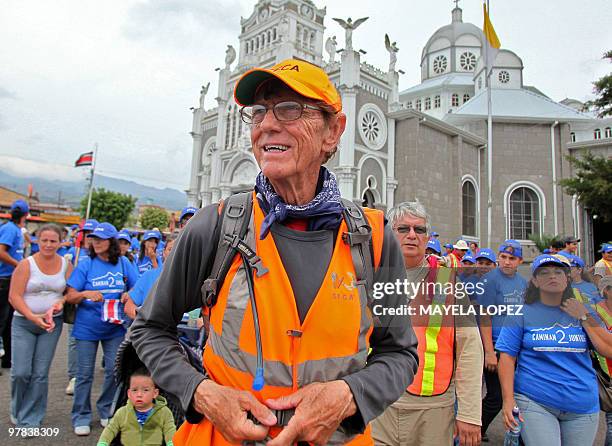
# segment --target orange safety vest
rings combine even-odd
[[[460,265],[460,262],[458,258],[455,254],[451,252],[447,257],[449,258],[450,262],[449,268],[457,269]]]
[[[433,396],[445,393],[449,387],[454,371],[454,348],[455,334],[454,319],[452,314],[438,313],[434,308],[454,304],[454,296],[450,294],[438,293],[448,283],[455,283],[456,270],[443,267],[437,267],[435,283],[431,282],[427,286],[437,285],[431,299],[424,293],[419,293],[413,301],[411,305],[417,309],[417,314],[411,316],[412,323],[418,342],[417,351],[419,359],[418,369],[413,381],[407,389],[409,393],[419,396]],[[431,314],[425,314],[424,308],[431,309]]]
[[[217,302],[210,312],[210,331],[203,357],[203,364],[211,379],[221,385],[250,392],[260,401],[289,395],[309,383],[335,380],[364,368],[369,348],[369,338],[372,331],[372,316],[367,304],[367,295],[360,296],[355,284],[355,271],[349,245],[343,241],[342,233],[348,232],[346,222],[342,220],[330,263],[324,279],[303,323],[300,321],[291,284],[271,234],[260,241],[258,236],[264,216],[257,199],[253,198],[253,214],[246,240],[255,250],[269,271],[260,277],[253,275],[255,297],[261,333],[265,383],[262,391],[254,391],[251,387],[256,367],[256,344],[253,319],[245,273],[240,256],[236,256],[218,294]],[[172,440],[175,446],[226,445],[230,444],[209,420],[204,419],[198,424],[183,423]],[[380,262],[384,230],[384,218],[382,212],[364,208],[364,213],[372,229],[372,243],[375,269]],[[332,444],[373,445],[369,426],[363,434],[349,438],[339,430],[329,439]],[[282,428],[277,427],[270,429],[270,436],[275,437]]]

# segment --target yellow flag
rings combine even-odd
[[[483,33],[485,37],[486,52],[485,50],[486,60],[487,74],[490,74],[493,64],[501,46],[500,42],[494,29],[489,17],[486,4],[483,2],[484,18]]]

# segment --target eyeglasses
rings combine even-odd
[[[272,109],[274,115],[277,120],[284,122],[297,120],[301,117],[305,109],[315,110],[323,112],[326,111],[318,107],[293,101],[285,101],[274,104],[273,106],[256,105],[243,107],[240,111],[242,121],[248,124],[258,125],[263,121],[269,109]]]
[[[394,229],[397,233],[402,234],[406,234],[410,233],[411,229],[414,230],[415,233],[419,235],[423,235],[427,233],[427,228],[424,226],[417,226],[401,225],[403,226],[398,226]]]

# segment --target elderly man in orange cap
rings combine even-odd
[[[400,248],[381,211],[363,209],[341,198],[335,176],[322,165],[335,154],[346,123],[340,96],[323,69],[304,61],[291,59],[267,69],[259,68],[246,72],[236,85],[235,96],[244,122],[250,126],[253,153],[261,170],[245,205],[235,206],[230,196],[221,207],[216,203],[200,210],[186,226],[154,290],[132,326],[132,339],[140,357],[148,365],[157,384],[180,398],[188,418],[173,439],[175,445],[219,445],[261,442],[274,446],[297,443],[372,445],[369,423],[401,395],[412,380],[417,367],[416,338],[408,315],[386,314],[373,318],[373,303],[400,308],[405,300],[399,291],[372,298],[374,283],[403,281],[406,276]],[[210,330],[203,358],[205,374],[197,371],[180,356],[174,329],[183,313],[202,306],[202,283],[207,294],[205,313],[209,314]],[[238,249],[228,256],[232,262],[226,274],[211,281],[211,272],[225,239]],[[227,220],[236,221],[247,213],[248,229],[243,237],[226,235]],[[221,219],[221,231],[215,237],[215,227]]]

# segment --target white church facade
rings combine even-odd
[[[304,59],[324,68],[341,94],[347,125],[337,155],[326,164],[336,175],[343,195],[365,205],[386,209],[401,201],[420,200],[430,212],[435,229],[446,240],[465,239],[479,241],[481,245],[495,246],[506,238],[516,238],[524,244],[527,258],[537,253],[529,235],[559,234],[580,236],[583,240],[582,255],[593,259],[593,246],[603,235],[593,231],[592,217],[571,197],[563,193],[557,181],[572,175],[572,168],[564,156],[584,148],[612,157],[612,134],[606,133],[611,124],[580,112],[578,101],[555,102],[537,89],[524,84],[522,59],[510,50],[500,50],[491,75],[491,92],[493,108],[493,141],[489,167],[487,148],[487,88],[484,74],[482,32],[476,25],[462,22],[462,9],[456,7],[451,14],[451,23],[435,31],[424,46],[421,58],[421,83],[399,92],[396,66],[398,47],[386,36],[379,36],[389,52],[389,66],[381,69],[362,61],[362,53],[352,47],[352,32],[359,32],[360,21],[335,19],[334,30],[345,33],[344,40],[324,36],[326,11],[308,0],[259,0],[249,18],[242,19],[238,51],[228,45],[224,67],[218,73],[217,108],[206,110],[203,103],[209,87],[202,87],[199,108],[194,109],[191,135],[193,140],[191,175],[188,198],[190,204],[202,207],[239,191],[252,189],[258,169],[251,151],[248,128],[241,120],[232,93],[236,81],[247,70],[256,66],[268,67],[290,57]]]

